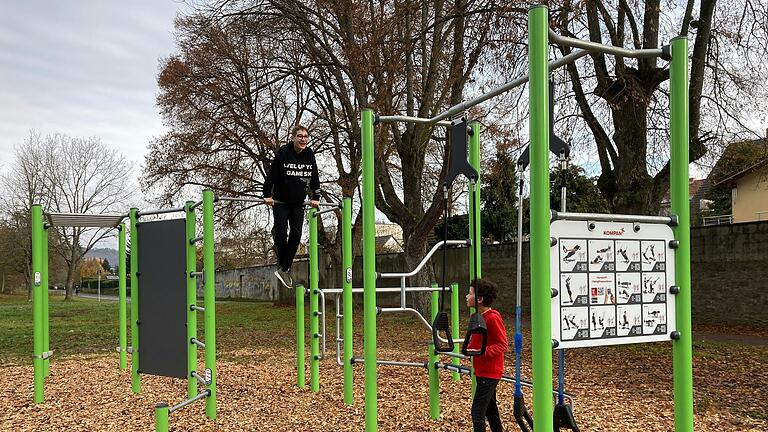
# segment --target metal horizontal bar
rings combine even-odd
[[[377,307],[377,311],[380,313],[397,313],[402,312],[414,314],[424,325],[428,329],[431,334],[432,332],[432,326],[418,310],[411,308],[385,308]],[[448,343],[448,340],[439,336],[438,337],[439,340],[444,343]]]
[[[204,349],[205,348],[205,344],[197,339],[195,338],[193,338],[189,341],[197,346]]]
[[[643,58],[662,57],[662,48],[648,49],[630,49],[608,45],[590,41],[562,36],[558,34],[549,28],[549,37],[551,41],[561,45],[578,48],[591,52],[597,52],[610,54],[623,57],[638,58]]]
[[[217,200],[220,201],[243,202],[247,202],[259,204],[264,204],[264,199],[262,198],[250,197],[217,197]]]
[[[471,370],[469,367],[437,362],[439,363],[435,363],[435,369],[443,369],[452,372],[458,372],[456,373],[471,375]],[[512,376],[503,375],[501,381],[512,383],[515,384],[515,380]],[[533,387],[533,383],[530,381],[520,379],[521,386],[531,388]],[[568,399],[573,404],[573,395],[567,392],[564,392],[564,397]],[[558,391],[557,390],[553,390],[552,393],[557,395]]]
[[[315,214],[316,217],[325,213],[333,212],[339,209],[335,208],[328,208],[328,209],[317,211]]]
[[[191,206],[191,210],[195,210],[198,207],[203,204],[203,201],[199,201],[197,202]]]
[[[203,276],[204,274],[205,273],[198,271],[194,271],[196,272],[190,272],[190,277],[194,277]]]
[[[630,222],[664,224],[674,226],[677,224],[677,216],[660,216],[638,215],[613,214],[591,213],[580,213],[558,212],[551,209],[551,221],[560,220],[585,221],[606,222]]]
[[[50,226],[71,227],[92,227],[115,228],[121,224],[126,215],[114,214],[92,214],[70,213],[47,213],[46,216]]]
[[[434,121],[431,119],[415,117],[395,115],[390,116],[381,116],[378,120],[383,123],[388,123],[403,122],[410,123],[431,124],[435,124],[441,126],[450,126],[452,122],[446,121]]]
[[[152,215],[156,215],[172,213],[179,212],[184,212],[186,208],[182,207],[178,207],[176,208],[160,209],[156,209],[147,211],[143,211],[137,212],[137,217],[147,216]]]
[[[461,245],[466,246],[471,246],[471,240],[448,240],[446,241],[441,241],[435,244],[416,267],[416,268],[407,273],[377,273],[377,278],[394,278],[411,277],[418,273],[432,256],[445,244],[447,246],[457,246]]]
[[[205,378],[201,376],[195,371],[194,370],[191,374],[197,381],[207,386],[211,384],[211,382],[205,380]]]
[[[406,292],[427,292],[440,291],[443,289],[440,287],[406,287]],[[377,293],[402,293],[402,288],[398,287],[377,287],[375,291]],[[325,293],[332,294],[339,294],[343,293],[343,289],[339,288],[329,288],[327,289],[321,289],[320,291]],[[352,288],[352,294],[364,293],[364,288]],[[448,286],[444,289],[450,293],[452,287]]]
[[[207,397],[211,394],[211,390],[205,390],[194,397],[171,407],[168,409],[169,414],[190,404],[196,401]]]
[[[404,362],[400,361],[380,360],[376,360],[376,365],[395,366],[401,366],[414,367],[427,368],[429,363],[425,362]],[[350,360],[352,364],[364,364],[364,358],[358,358],[354,357]]]
[[[190,244],[194,244],[195,243],[203,240],[203,236],[198,236],[200,237],[197,237],[190,239]]]
[[[204,309],[206,308],[195,305],[191,305],[190,308],[192,310],[203,312],[206,310]]]
[[[460,353],[450,352],[441,352],[438,354],[443,355],[454,358],[465,359],[470,357],[464,355]]]
[[[436,122],[451,117],[483,102],[524,84],[529,81],[529,75],[524,75],[509,82],[478,97],[468,101],[457,104],[440,114],[428,120],[428,122]],[[588,51],[582,50],[577,50],[565,56],[548,63],[549,72],[567,64],[571,63],[588,54]]]

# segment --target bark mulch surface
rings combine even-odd
[[[307,370],[307,389],[296,388],[295,353],[284,345],[267,350],[268,341],[253,349],[222,350],[218,367],[218,416],[214,423],[205,418],[203,403],[198,402],[173,413],[170,418],[171,431],[364,431],[364,381],[362,364],[355,367],[355,404],[349,408],[343,404],[342,371],[335,363],[333,347],[329,339],[327,358],[321,364],[320,394],[309,392],[309,366]],[[162,377],[142,376],[142,394],[131,394],[130,370],[119,371],[115,357],[101,356],[70,357],[52,361],[50,377],[46,381],[46,403],[39,405],[32,404],[32,369],[30,365],[1,367],[0,375],[0,431],[154,431],[153,405],[158,402],[177,403],[185,399],[186,386],[183,381]],[[582,431],[673,431],[671,350],[668,344],[656,344],[568,351],[568,390],[576,396],[574,411]],[[768,377],[764,350],[751,347],[705,345],[694,347],[695,422],[697,431],[768,431],[768,405],[761,389]],[[424,369],[380,366],[378,370],[378,414],[380,431],[471,431],[469,414],[471,399],[469,378],[453,383],[449,373],[443,371],[441,378],[441,420],[429,420],[427,373]],[[403,332],[380,344],[379,359],[424,361],[408,332]],[[517,430],[512,415],[513,385],[502,383],[499,387],[500,408],[507,430]],[[530,354],[525,352],[524,376],[530,377]],[[507,372],[513,374],[513,360],[507,360]],[[527,391],[526,398],[530,410],[531,394]]]

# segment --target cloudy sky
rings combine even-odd
[[[79,0],[57,1],[30,0],[20,1],[0,0],[0,171],[12,157],[14,145],[23,142],[32,129],[44,134],[57,132],[80,137],[99,136],[106,145],[119,151],[137,165],[142,163],[146,146],[153,136],[161,135],[163,129],[155,102],[157,92],[156,79],[159,59],[174,53],[173,22],[177,13],[189,10],[180,0]]]

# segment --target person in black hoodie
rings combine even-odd
[[[278,259],[278,269],[274,274],[286,287],[292,288],[293,282],[290,274],[290,270],[301,238],[304,218],[305,200],[308,194],[310,195],[310,206],[317,208],[320,197],[320,185],[317,164],[313,151],[307,147],[309,136],[307,127],[296,125],[291,132],[291,142],[280,147],[275,155],[263,185],[263,197],[264,203],[273,207],[274,225],[272,232]]]

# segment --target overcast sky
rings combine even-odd
[[[153,136],[161,135],[163,129],[155,102],[157,91],[156,79],[159,59],[174,53],[173,22],[177,12],[189,10],[185,4],[172,0],[76,0],[58,1],[26,0],[22,1],[0,0],[0,171],[12,157],[13,147],[24,140],[32,129],[44,134],[58,132],[77,137],[99,136],[108,147],[116,149],[137,165],[142,163],[146,146]]]

